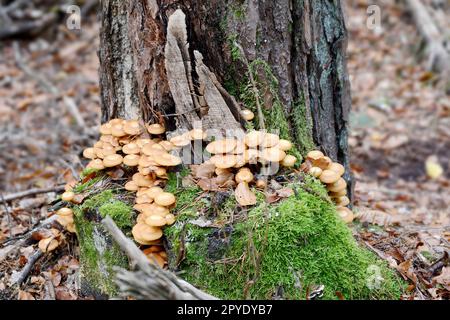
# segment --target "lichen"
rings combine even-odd
[[[289,186],[296,191],[294,195],[276,204],[266,204],[259,195],[258,204],[247,212],[242,212],[236,216],[233,224],[224,225],[222,229],[202,227],[189,223],[191,219],[196,219],[204,204],[197,204],[194,200],[177,212],[177,222],[165,230],[166,236],[175,253],[184,244],[184,259],[179,266],[180,275],[187,281],[215,296],[226,299],[267,299],[280,292],[285,299],[305,299],[309,291],[315,285],[325,285],[323,299],[338,299],[341,293],[345,299],[399,299],[403,288],[403,283],[387,265],[368,250],[360,247],[354,239],[350,229],[338,217],[333,205],[321,199],[318,195],[326,195],[326,191],[320,183],[312,178],[305,178],[305,182],[295,182]],[[217,216],[234,214],[231,204],[226,202]],[[219,246],[221,257],[212,259],[211,245],[217,249],[217,241],[221,241]],[[228,238],[220,234],[231,230],[231,234]],[[306,185],[314,194],[308,192],[302,187],[302,183]],[[380,277],[374,278],[374,270]],[[213,250],[215,256],[218,250]]]

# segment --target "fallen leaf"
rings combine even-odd
[[[198,179],[207,178],[212,178],[213,175],[215,171],[215,166],[214,164],[202,163],[204,164],[196,165],[192,165],[190,166],[193,177]]]
[[[433,278],[433,282],[436,283],[443,285],[447,290],[450,290],[450,267],[443,267],[440,275]]]
[[[293,189],[289,188],[283,188],[281,189],[276,191],[277,195],[282,198],[286,198],[292,196],[294,193]]]

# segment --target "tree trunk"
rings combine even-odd
[[[286,0],[265,1],[249,0],[217,0],[203,1],[181,0],[102,0],[101,7],[100,79],[103,123],[113,118],[141,119],[146,122],[164,122],[170,132],[178,128],[192,128],[199,119],[208,128],[223,130],[242,127],[239,110],[242,104],[255,110],[260,103],[268,130],[280,130],[283,136],[291,138],[302,155],[316,146],[332,159],[345,165],[350,196],[352,186],[349,168],[349,159],[347,142],[350,96],[345,54],[347,37],[340,1]],[[180,31],[178,21],[168,19],[179,8],[185,15],[187,35]],[[180,85],[189,89],[190,95],[180,93]]]

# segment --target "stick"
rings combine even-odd
[[[9,201],[21,198],[38,194],[46,193],[51,192],[59,192],[64,190],[64,185],[58,185],[60,186],[56,186],[45,188],[35,188],[6,195],[3,197],[2,201],[8,202]]]
[[[133,272],[127,271],[116,267],[117,277],[116,281],[121,291],[126,295],[132,295],[137,298],[158,299],[169,299],[184,300],[188,299],[201,300],[215,300],[218,299],[196,288],[190,284],[179,278],[169,271],[164,270],[155,265],[149,263],[146,257],[131,240],[126,237],[109,216],[102,220],[102,222],[106,229],[132,262],[132,265],[138,266],[141,271]]]
[[[32,254],[29,258],[27,263],[26,264],[17,276],[11,278],[10,284],[11,286],[15,285],[20,286],[27,277],[31,270],[34,265],[39,258],[42,257],[43,253],[42,251],[38,249],[37,251]]]

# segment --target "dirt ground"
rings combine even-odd
[[[426,59],[420,59],[422,50],[417,31],[405,9],[394,1],[380,1],[381,15],[381,31],[366,28],[367,2],[352,0],[347,3],[347,22],[349,34],[348,67],[351,79],[353,108],[350,121],[351,133],[350,139],[352,167],[356,180],[355,210],[359,223],[353,225],[355,238],[389,262],[411,284],[402,299],[450,299],[450,269],[448,256],[450,247],[450,101],[438,74],[428,71]],[[83,23],[81,32],[68,31],[64,26],[58,27],[56,40],[9,41],[0,44],[0,192],[3,197],[25,190],[58,186],[77,178],[82,167],[81,150],[95,141],[100,116],[97,54],[99,25],[93,18]],[[19,289],[10,284],[36,251],[36,243],[23,247],[16,256],[0,261],[0,299],[78,299],[76,273],[79,267],[76,238],[68,233],[61,247],[39,259]],[[48,217],[49,203],[57,196],[56,191],[9,201],[0,201],[0,250],[17,240],[41,220]],[[431,168],[441,167],[444,171],[433,179]]]

